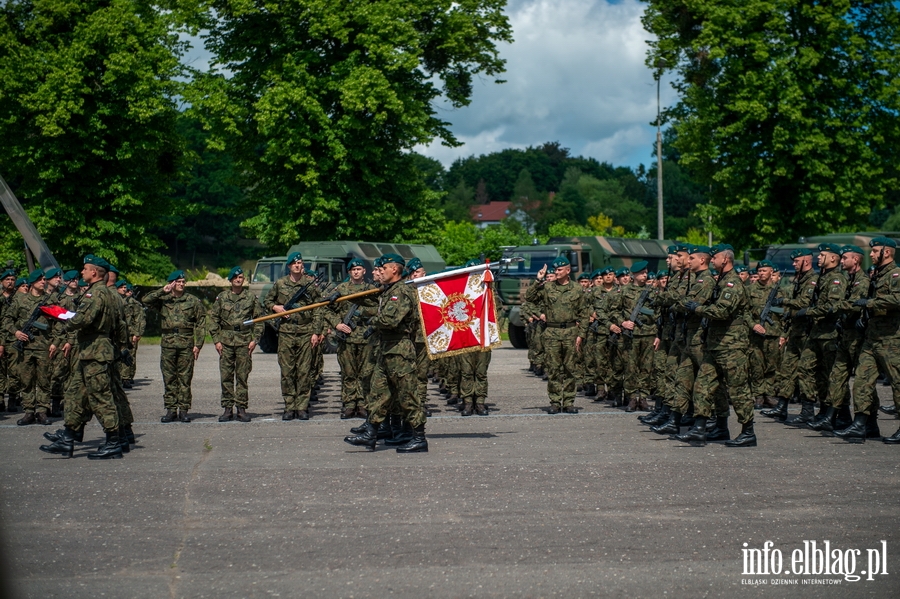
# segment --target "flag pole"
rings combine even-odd
[[[500,259],[500,261],[463,268],[446,271],[406,281],[407,284],[414,284],[418,285],[448,277],[459,275],[465,273],[479,272],[485,270],[486,267],[493,270],[497,270],[502,266],[514,262],[522,262],[525,258],[517,257]]]

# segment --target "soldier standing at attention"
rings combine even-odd
[[[391,402],[399,406],[403,421],[412,428],[412,438],[406,443],[397,447],[396,451],[401,453],[428,452],[428,445],[425,435],[426,416],[422,405],[417,395],[416,354],[413,341],[416,328],[420,326],[416,306],[415,291],[405,284],[402,277],[405,261],[400,255],[390,253],[382,256],[382,273],[381,284],[385,286],[384,292],[378,295],[378,311],[371,324],[379,334],[380,347],[376,351],[376,364],[371,381],[372,400],[369,406],[368,420],[357,435],[345,437],[345,442],[374,451],[378,437],[378,429],[388,416]]]
[[[9,400],[10,411],[15,411],[15,406],[14,391],[9,370],[10,363],[9,358],[9,352],[2,352],[0,355],[0,412],[6,411],[6,404],[3,400],[3,393],[9,393]],[[0,295],[0,321],[2,321],[2,315],[7,310],[15,296],[15,288],[16,274],[14,270],[9,269],[0,274],[0,286],[2,286],[2,295]],[[0,332],[0,344],[7,346],[10,344],[4,340],[9,334],[5,332]]]
[[[321,310],[316,309],[289,315],[280,319],[278,341],[278,360],[281,371],[281,389],[285,405],[282,421],[308,420],[310,395],[314,381],[311,374],[315,367],[313,350],[323,339],[324,322]],[[285,311],[285,304],[294,303],[291,307],[302,307],[320,301],[321,295],[314,278],[306,275],[301,252],[293,252],[288,257],[289,274],[277,280],[267,294],[264,307],[273,312],[280,313]],[[296,297],[301,290],[305,291],[300,297]]]
[[[775,268],[773,263],[767,260],[761,260],[757,266],[756,281],[747,284],[750,299],[751,325],[749,364],[752,390],[756,407],[769,406],[774,408],[775,378],[780,362],[780,340],[784,335],[782,320],[784,309],[773,305],[769,305],[769,310],[764,323],[760,321],[770,297],[774,299],[784,296],[784,289],[775,282],[774,276]]]
[[[109,369],[114,367],[115,349],[111,340],[117,307],[108,302],[111,296],[97,291],[105,285],[109,265],[104,259],[88,254],[81,276],[89,287],[81,298],[76,315],[67,321],[67,330],[75,332],[78,346],[78,359],[75,366],[70,387],[73,393],[72,410],[67,403],[65,427],[59,437],[50,445],[39,446],[42,451],[65,455],[72,458],[76,437],[82,437],[84,423],[91,417],[84,414],[88,410],[97,417],[106,435],[106,441],[93,453],[88,454],[89,459],[122,459],[122,446],[119,436],[119,416],[113,397]]]
[[[651,308],[652,290],[648,283],[648,264],[645,260],[632,264],[631,271],[634,278],[634,284],[623,287],[620,293],[610,296],[609,312],[611,320],[617,320],[616,324],[623,330],[622,353],[624,360],[625,375],[624,390],[627,406],[626,411],[647,410],[653,362],[653,343],[656,336],[655,313]],[[637,309],[638,313],[631,319],[632,313]]]
[[[245,277],[243,271],[239,266],[234,266],[229,273],[227,279],[231,284],[231,288],[219,293],[208,314],[209,332],[219,356],[221,387],[221,404],[224,410],[218,421],[227,422],[236,419],[241,422],[250,422],[252,418],[247,414],[248,402],[248,378],[252,368],[252,354],[263,331],[264,323],[260,322],[244,327],[243,322],[259,317],[264,313],[256,295],[244,288]],[[233,414],[236,406],[238,415]]]
[[[570,262],[563,256],[558,256],[553,263],[556,273],[555,281],[551,284],[545,284],[546,266],[539,271],[535,281],[526,292],[526,299],[540,306],[542,320],[546,326],[543,337],[548,379],[548,392],[550,403],[549,414],[557,414],[561,411],[577,415],[577,409],[574,405],[576,381],[576,352],[581,352],[581,344],[586,335],[592,308],[589,297],[580,286],[570,279]]]
[[[161,367],[164,383],[164,405],[167,413],[161,418],[161,422],[168,423],[178,420],[187,423],[191,421],[188,413],[192,403],[191,385],[194,367],[205,339],[205,309],[198,298],[185,292],[185,271],[178,270],[170,274],[164,287],[147,295],[143,302],[148,307],[159,311],[161,315]]]
[[[140,340],[144,333],[146,324],[146,318],[143,306],[134,297],[132,285],[124,280],[117,282],[117,289],[119,293],[125,300],[125,308],[126,320],[131,346],[131,364],[120,363],[120,373],[124,389],[129,389],[133,387],[134,378],[136,370],[136,357]]]

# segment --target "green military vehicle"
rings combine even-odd
[[[765,258],[773,262],[780,271],[786,275],[791,275],[795,274],[790,253],[797,249],[806,248],[813,250],[813,266],[815,266],[818,253],[815,248],[821,243],[834,243],[840,245],[855,245],[864,250],[862,267],[867,270],[871,264],[868,251],[871,239],[881,236],[893,238],[900,244],[900,232],[873,232],[844,233],[837,233],[817,236],[801,237],[797,243],[771,245],[765,248]],[[745,263],[750,264],[749,257],[745,253]]]
[[[305,268],[318,274],[322,282],[322,287],[326,292],[347,278],[347,263],[356,258],[362,260],[366,267],[366,278],[370,283],[373,260],[387,253],[397,253],[407,260],[418,256],[427,272],[441,271],[447,266],[434,246],[422,244],[403,244],[357,241],[311,241],[292,245],[287,253],[299,252],[303,255]],[[250,289],[262,300],[268,292],[275,280],[287,274],[286,262],[287,255],[263,257],[258,261],[250,282]],[[260,342],[260,348],[267,353],[277,352],[277,331],[267,323],[264,334]]]
[[[520,316],[519,309],[524,300],[525,291],[543,265],[552,263],[558,256],[565,256],[571,263],[573,277],[611,266],[615,268],[628,267],[639,261],[648,261],[650,270],[661,270],[666,268],[667,248],[673,241],[641,239],[601,237],[553,237],[545,244],[504,248],[503,258],[522,258],[503,266],[497,276],[499,292],[504,309],[508,312],[508,333],[511,344],[516,348],[526,349],[525,323]]]

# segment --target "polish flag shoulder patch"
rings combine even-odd
[[[734,283],[729,282],[725,284],[727,285],[725,286],[730,287],[734,287]]]
[[[399,299],[397,296],[393,296],[389,299],[392,301],[395,301]]]
[[[834,279],[833,284],[838,285],[842,284],[840,280],[835,280]]]

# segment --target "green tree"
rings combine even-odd
[[[149,231],[163,216],[173,212],[169,186],[178,173],[185,149],[176,128],[177,112],[176,98],[183,86],[177,80],[184,72],[179,60],[184,48],[166,13],[158,11],[153,3],[137,0],[8,0],[0,6],[0,149],[0,162],[4,175],[58,260],[65,265],[77,265],[84,254],[92,251],[113,261],[125,272],[158,274],[160,240]]]
[[[848,0],[832,3],[792,0],[732,2],[723,1],[649,0],[643,20],[645,28],[655,36],[646,63],[656,71],[660,65],[676,74],[675,87],[681,96],[678,104],[666,112],[675,130],[682,164],[701,185],[709,186],[714,226],[736,247],[794,239],[801,235],[864,226],[873,207],[881,207],[885,190],[896,187],[900,125],[896,116],[900,107],[900,11],[890,0]]]
[[[457,143],[446,123],[437,117],[435,103],[442,99],[456,109],[469,104],[474,75],[496,76],[505,69],[495,44],[512,41],[508,19],[502,12],[506,0],[421,0],[413,3],[403,0],[339,3],[328,0],[206,0],[205,45],[214,55],[209,73],[198,75],[189,99],[217,135],[216,144],[226,144],[247,176],[247,188],[259,213],[244,223],[273,249],[283,249],[298,240],[343,237],[369,239],[422,238],[441,228],[440,194],[427,188],[409,151],[415,146],[439,139],[450,146]]]
[[[475,190],[467,186],[464,181],[460,180],[457,186],[445,196],[443,204],[443,212],[448,221],[464,222],[472,220],[470,207],[474,205]]]

